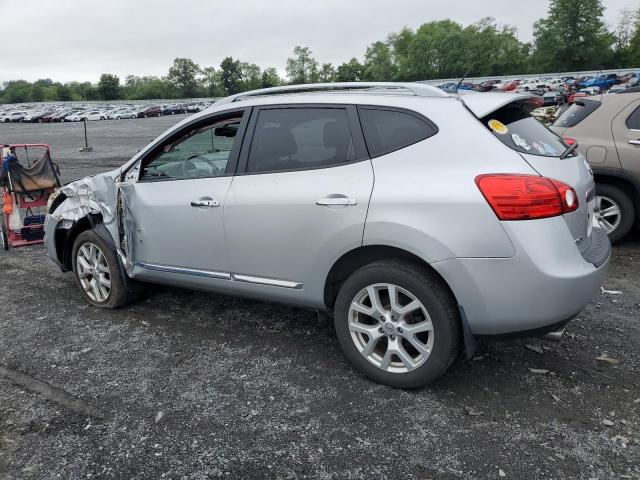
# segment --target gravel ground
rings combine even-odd
[[[119,311],[103,311],[84,304],[71,279],[48,261],[41,246],[0,253],[0,479],[79,478],[203,478],[464,479],[495,478],[534,479],[640,479],[640,236],[637,232],[615,250],[605,287],[610,293],[599,293],[568,329],[564,341],[554,344],[535,339],[506,342],[483,342],[473,362],[461,357],[435,386],[416,391],[400,391],[377,385],[351,370],[339,350],[331,324],[307,310],[163,287],[152,287],[139,302]],[[79,154],[81,124],[0,126],[0,141],[34,141],[50,143],[66,180],[116,167],[178,118],[169,118],[89,123],[95,154]]]

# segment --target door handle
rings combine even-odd
[[[327,206],[340,206],[357,205],[357,200],[353,198],[349,198],[345,196],[338,196],[334,197],[329,197],[321,198],[316,200],[316,205]]]
[[[628,143],[634,145],[640,145],[640,140],[629,140]]]
[[[213,208],[218,207],[220,206],[220,202],[216,200],[211,200],[213,199],[207,200],[201,199],[196,201],[193,201],[189,204],[193,207],[204,207]]]

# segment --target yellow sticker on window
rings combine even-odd
[[[497,120],[493,119],[488,122],[488,124],[489,128],[495,132],[499,134],[503,135],[508,133],[508,128],[501,122]]]

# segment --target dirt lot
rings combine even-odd
[[[77,292],[70,275],[62,273],[45,258],[42,247],[0,252],[0,478],[171,478],[202,479],[206,478],[463,479],[505,478],[522,479],[640,479],[640,233],[615,249],[605,289],[611,293],[599,293],[569,328],[561,344],[532,340],[483,343],[473,362],[461,357],[435,386],[410,393],[376,385],[350,369],[339,350],[331,324],[306,310],[162,287],[151,288],[141,301],[120,311],[104,311],[86,306]],[[82,145],[81,124],[0,126],[0,141],[48,141],[66,179],[113,168],[179,118],[169,118],[89,123],[93,154],[80,154],[75,150]]]

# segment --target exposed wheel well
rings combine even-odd
[[[386,259],[405,259],[417,264],[429,270],[434,273],[441,279],[443,284],[449,291],[455,300],[455,296],[446,281],[424,260],[412,253],[402,249],[394,247],[381,245],[374,245],[372,246],[362,246],[348,252],[335,262],[330,271],[325,282],[324,295],[324,303],[329,310],[333,310],[334,304],[341,285],[351,274],[360,268],[375,261]]]
[[[89,215],[78,220],[72,228],[67,232],[64,230],[57,230],[56,235],[56,248],[59,260],[61,261],[67,271],[72,270],[72,253],[73,245],[77,237],[83,232],[92,228],[103,220],[100,215]]]

